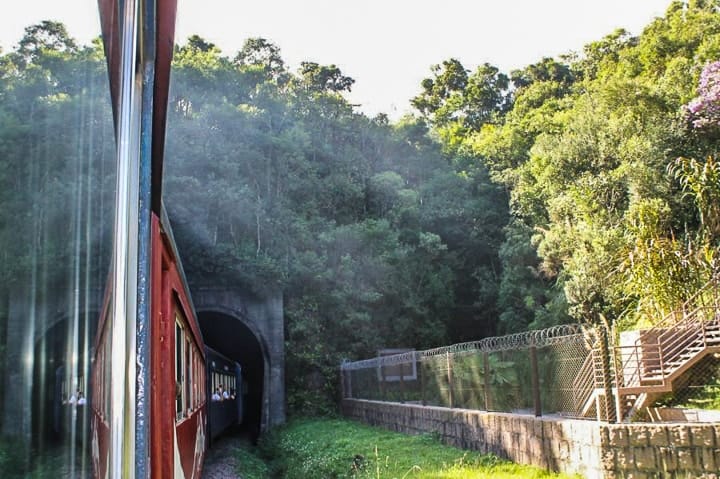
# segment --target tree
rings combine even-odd
[[[77,46],[74,40],[69,35],[64,24],[54,21],[45,20],[37,24],[25,28],[25,33],[19,44],[16,55],[21,65],[26,66],[32,63],[40,63],[41,58],[53,57],[57,55],[72,54],[77,52]]]
[[[487,63],[480,66],[471,75],[457,59],[452,58],[432,67],[434,78],[427,78],[422,81],[422,92],[411,100],[411,104],[437,127],[444,127],[456,122],[464,128],[476,130],[486,123],[494,120],[502,111],[505,100],[505,92],[509,85],[508,77],[493,66]]]
[[[350,77],[343,75],[340,69],[334,65],[330,65],[324,66],[314,62],[301,62],[299,70],[300,80],[298,84],[301,88],[310,93],[333,93],[350,92],[355,80]]]
[[[262,72],[264,80],[271,80],[280,81],[284,79],[287,73],[284,62],[281,56],[279,47],[266,39],[258,37],[259,38],[250,38],[246,40],[241,49],[234,58],[234,64],[241,69],[250,69]]]

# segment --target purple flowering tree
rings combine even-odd
[[[704,68],[701,74],[698,89],[698,96],[685,106],[690,118],[693,128],[701,129],[720,126],[720,60],[707,64]]]

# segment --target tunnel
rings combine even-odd
[[[90,312],[79,316],[74,328],[72,318],[61,318],[38,337],[34,345],[32,390],[31,394],[32,402],[31,411],[33,447],[40,450],[48,446],[57,445],[70,440],[84,445],[89,436],[88,408],[78,407],[70,407],[67,400],[78,390],[84,394],[88,403],[90,399],[89,376],[90,350],[97,327],[97,312]]]
[[[237,430],[241,433],[246,434],[253,440],[257,440],[263,427],[263,415],[264,393],[266,389],[265,379],[267,371],[267,353],[255,333],[239,319],[224,313],[207,311],[198,313],[198,318],[204,341],[206,345],[240,364],[242,369],[243,383],[242,389],[243,399],[243,419]]]

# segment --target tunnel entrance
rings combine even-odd
[[[239,429],[243,433],[249,434],[253,440],[257,439],[261,432],[263,412],[263,394],[265,389],[266,355],[260,342],[252,330],[237,318],[227,314],[216,312],[198,312],[198,318],[205,344],[231,359],[240,363],[242,369],[243,383],[242,387],[243,401],[243,419]]]
[[[42,451],[47,446],[71,442],[84,446],[89,438],[89,407],[90,395],[89,382],[90,346],[93,342],[96,329],[95,319],[98,314],[91,312],[80,316],[74,328],[70,319],[64,318],[58,321],[36,340],[34,348],[33,374],[31,395],[32,401],[31,413],[32,447]],[[84,397],[83,403],[77,406],[78,392]]]

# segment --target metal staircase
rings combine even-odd
[[[615,353],[614,375],[612,389],[617,398],[618,418],[623,419],[631,417],[635,412],[649,405],[664,393],[672,392],[693,367],[709,354],[720,353],[720,291],[715,280],[708,283],[678,309],[665,317],[656,327],[641,332],[639,338],[631,345],[614,347]],[[602,377],[598,378],[597,358],[599,353],[594,347],[575,380],[574,389],[578,415],[585,417],[594,415],[601,416],[599,398],[606,393],[602,386]]]
[[[655,401],[660,395],[674,391],[679,380],[689,373],[692,368],[709,354],[720,353],[720,317],[718,310],[699,307],[689,311],[686,317],[676,324],[665,328],[655,328],[647,333],[645,337],[656,338],[653,343],[639,340],[632,346],[617,346],[616,350],[619,360],[617,393],[621,399],[620,404],[629,406],[622,416],[627,417]]]

